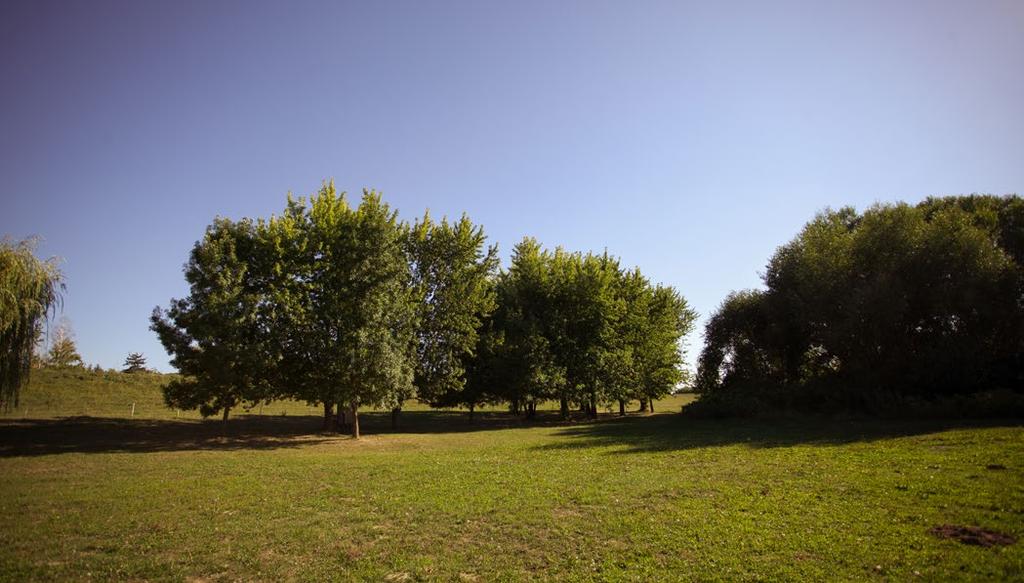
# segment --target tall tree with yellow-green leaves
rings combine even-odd
[[[326,417],[335,403],[338,407],[338,416],[357,439],[360,435],[358,411],[363,406],[397,407],[400,402],[412,396],[415,364],[415,337],[418,315],[406,250],[407,228],[377,192],[365,191],[358,207],[350,207],[343,193],[336,192],[333,182],[326,184],[308,200],[290,200],[286,212],[266,223],[270,247],[276,250],[268,300],[277,310],[274,335],[279,338],[278,383],[294,397],[324,404]]]
[[[418,398],[435,406],[465,405],[472,410],[479,402],[476,391],[466,391],[466,367],[477,348],[479,331],[495,306],[495,277],[498,264],[497,249],[493,246],[487,247],[482,227],[474,225],[466,215],[452,224],[446,218],[437,223],[426,214],[410,229],[407,243],[419,315],[416,331],[416,369],[415,382]]]

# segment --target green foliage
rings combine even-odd
[[[28,381],[36,342],[48,313],[58,306],[63,285],[55,260],[41,261],[34,256],[35,240],[28,240],[17,243],[5,238],[0,243],[0,408],[5,409],[17,405],[21,387]]]
[[[820,391],[801,393],[800,385],[831,386],[833,392],[891,392],[931,398],[999,387],[1024,388],[1024,271],[1019,260],[1024,231],[1019,197],[971,197],[932,198],[919,205],[877,205],[860,214],[848,209],[821,213],[791,242],[777,250],[763,278],[767,289],[730,295],[706,326],[706,345],[700,360],[698,387],[705,393],[740,387],[776,393],[776,403],[798,394],[820,395]],[[827,401],[838,403],[865,402],[856,396],[838,398],[833,395]]]
[[[377,192],[365,191],[360,205],[353,209],[331,182],[308,201],[291,199],[284,213],[261,226],[273,253],[266,302],[274,308],[273,332],[279,353],[277,380],[287,393],[307,401],[348,406],[354,415],[362,405],[395,405],[412,396],[417,315],[411,272],[405,249],[406,228]]]
[[[565,368],[556,362],[552,338],[548,330],[557,320],[551,295],[550,272],[551,255],[543,251],[539,243],[531,238],[526,238],[513,248],[511,266],[500,276],[498,284],[498,306],[494,316],[491,333],[486,339],[492,345],[482,352],[489,352],[493,357],[491,362],[479,364],[477,368],[496,382],[491,388],[501,400],[509,402],[515,413],[528,403],[558,395],[565,385]]]
[[[495,307],[495,274],[498,267],[497,247],[485,248],[485,237],[482,227],[475,226],[465,214],[457,223],[449,223],[446,218],[437,224],[426,214],[408,232],[408,250],[412,271],[412,283],[418,307],[416,388],[419,399],[439,405],[476,404],[479,398],[478,391],[465,389],[467,363],[473,356],[480,341],[478,332]]]
[[[133,373],[146,372],[147,370],[145,357],[140,353],[134,352],[129,354],[126,358],[122,372],[127,373]]]
[[[626,273],[615,258],[604,255],[545,251],[531,238],[516,246],[509,271],[498,274],[497,249],[486,246],[484,231],[464,215],[458,222],[434,222],[428,214],[411,226],[402,222],[376,191],[366,191],[356,208],[328,182],[309,200],[289,198],[283,213],[268,220],[216,221],[194,251],[185,275],[192,287],[190,298],[174,301],[166,313],[156,310],[152,323],[183,377],[166,387],[168,403],[186,409],[197,407],[209,413],[268,398],[291,398],[324,405],[325,426],[335,404],[339,407],[339,424],[356,421],[360,406],[397,408],[413,397],[436,406],[477,406],[505,401],[516,411],[535,412],[539,401],[558,399],[564,415],[571,401],[595,415],[599,404],[661,398],[684,380],[680,340],[691,329],[695,315],[674,289],[653,286],[637,271]]]
[[[514,248],[510,268],[498,280],[498,306],[482,353],[489,354],[490,363],[481,363],[474,369],[491,380],[496,395],[511,403],[513,411],[524,405],[528,414],[538,400],[551,399],[560,400],[564,416],[571,404],[578,404],[592,416],[596,416],[598,405],[639,399],[645,402],[665,396],[685,379],[680,341],[692,328],[696,315],[674,289],[653,285],[636,270],[627,272],[607,253],[600,255],[543,250],[537,241],[527,238]]]
[[[199,408],[204,416],[223,412],[225,421],[232,409],[246,402],[251,403],[270,396],[266,381],[269,358],[265,308],[259,289],[260,244],[255,223],[247,220],[236,222],[218,218],[208,228],[202,241],[196,242],[185,269],[185,277],[190,285],[190,295],[183,299],[172,299],[168,310],[154,309],[150,324],[171,357],[171,363],[183,375],[165,386],[165,396],[168,406],[183,409]]]

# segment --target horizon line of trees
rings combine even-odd
[[[704,348],[700,356],[695,387],[701,395],[701,405],[716,414],[752,413],[765,408],[877,411],[909,407],[912,402],[956,397],[993,389],[1024,391],[1024,201],[1018,196],[973,195],[929,198],[918,204],[876,204],[860,214],[850,207],[820,212],[793,240],[777,249],[762,277],[765,288],[731,293],[706,323]]]
[[[164,389],[169,406],[227,416],[236,406],[285,397],[323,405],[325,424],[358,431],[359,406],[391,406],[396,419],[404,401],[414,398],[439,407],[506,403],[513,412],[532,416],[539,401],[557,400],[563,416],[576,407],[594,417],[599,407],[639,400],[644,408],[686,380],[681,339],[692,329],[696,315],[676,289],[654,284],[610,255],[547,250],[530,237],[515,245],[509,269],[500,269],[495,248],[487,246],[483,230],[468,219],[436,222],[427,214],[412,224],[402,222],[377,193],[365,190],[360,205],[352,207],[330,182],[308,200],[289,197],[283,213],[269,219],[215,220],[195,245],[184,270],[191,294],[153,312],[151,324],[181,375]],[[958,398],[1004,389],[1017,397],[1005,402],[1016,408],[1024,388],[1024,200],[1017,196],[972,195],[930,198],[918,204],[877,204],[860,213],[851,208],[822,211],[770,258],[761,289],[732,292],[707,322],[694,387],[701,395],[695,407],[720,415],[776,408],[878,412],[906,408],[918,400]],[[63,287],[55,262],[35,259],[32,240],[15,243],[5,238],[0,249],[0,402],[10,408],[27,379],[42,326],[60,304]],[[58,332],[55,344],[73,362],[80,361],[70,336]]]
[[[464,215],[457,221],[434,221],[428,214],[411,224],[402,222],[376,191],[366,191],[354,208],[330,181],[308,199],[290,197],[283,212],[268,219],[215,220],[194,247],[184,271],[191,290],[187,298],[173,299],[167,309],[155,308],[150,323],[182,376],[166,385],[164,398],[170,406],[227,416],[240,405],[288,397],[323,406],[325,426],[359,435],[359,408],[368,405],[392,408],[395,424],[404,402],[414,398],[438,407],[461,406],[507,403],[513,412],[533,416],[540,400],[559,400],[563,417],[575,406],[595,417],[599,406],[637,399],[646,404],[672,391],[685,377],[681,340],[693,327],[696,315],[676,289],[651,284],[637,269],[626,271],[612,255],[544,250],[536,240],[526,238],[514,247],[510,269],[500,270],[495,246],[487,246],[483,229]]]

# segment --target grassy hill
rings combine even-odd
[[[197,411],[169,409],[164,403],[161,389],[174,375],[154,373],[127,373],[70,368],[66,369],[44,368],[32,372],[29,385],[22,390],[19,405],[6,412],[0,412],[0,419],[73,417],[80,416],[149,419],[202,419]],[[247,409],[233,410],[233,416],[316,416],[322,414],[322,408],[291,400],[281,400]],[[692,400],[692,395],[677,395],[655,403],[656,410],[678,411],[682,405]],[[430,408],[414,401],[406,404],[404,409],[410,411],[424,411]],[[539,409],[543,411],[557,411],[557,403],[545,403]],[[506,410],[503,406],[481,408],[484,412]],[[631,403],[631,408],[636,409],[639,404]]]
[[[0,418],[47,418],[80,416],[130,418],[134,407],[134,417],[141,419],[201,419],[198,411],[181,411],[169,408],[164,403],[161,389],[174,375],[155,373],[128,373],[71,368],[65,369],[43,368],[32,372],[29,384],[22,390],[19,405],[11,411],[0,413]],[[320,409],[297,402],[281,401],[263,407],[262,412],[266,414],[315,415]],[[258,406],[252,413],[261,414]],[[243,409],[236,413],[246,413]]]
[[[160,417],[124,418],[125,396],[156,407],[160,378],[117,380],[39,375],[25,395],[29,408],[51,396],[61,411],[76,407],[119,414],[102,417],[2,419],[0,427],[0,580],[322,581],[667,580],[1024,580],[1024,542],[983,546],[958,542],[959,527],[978,527],[1020,539],[1024,536],[1024,431],[1019,422],[814,420],[694,420],[675,414],[604,416],[597,422],[562,423],[549,411],[530,424],[498,411],[483,412],[472,425],[460,411],[407,411],[400,432],[390,432],[387,412],[365,414],[363,440],[317,433],[316,416],[252,414],[233,421],[226,434],[220,422]]]

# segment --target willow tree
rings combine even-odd
[[[42,261],[34,256],[35,241],[31,239],[15,243],[7,238],[0,242],[0,406],[6,410],[17,405],[20,390],[28,381],[34,349],[47,315],[59,304],[63,290],[62,277],[54,259]]]

